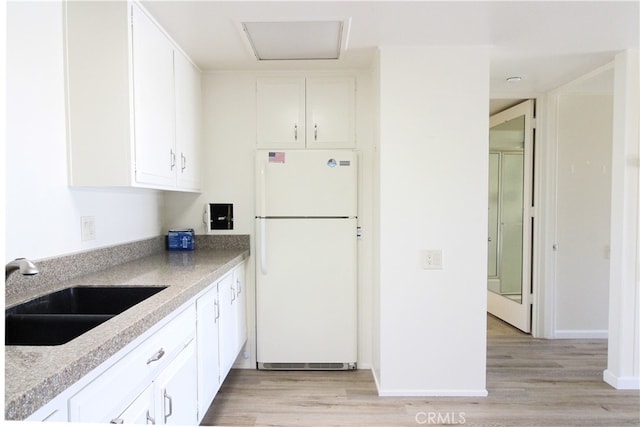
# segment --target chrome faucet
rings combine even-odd
[[[17,270],[20,270],[20,273],[24,275],[34,275],[39,273],[38,269],[33,263],[33,262],[25,258],[18,258],[13,261],[9,262],[5,267],[5,282],[11,273]]]

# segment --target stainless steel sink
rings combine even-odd
[[[124,311],[161,291],[167,287],[95,287],[77,286],[50,293],[7,309],[5,313],[5,345],[28,345],[39,346],[64,344]]]

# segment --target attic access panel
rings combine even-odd
[[[329,59],[339,59],[345,43],[345,21],[334,20],[336,21],[291,21],[269,22],[243,22],[242,27],[248,39],[257,60],[306,60]]]

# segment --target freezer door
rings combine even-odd
[[[280,151],[258,150],[256,154],[256,217],[353,217],[357,215],[357,153],[352,150],[298,150]]]
[[[356,219],[257,219],[258,259],[263,258],[264,263],[257,261],[256,273],[257,339],[257,362],[262,363],[351,363],[357,361],[357,306],[356,253]]]

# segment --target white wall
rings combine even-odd
[[[363,239],[358,241],[359,261],[359,367],[371,366],[371,260],[372,244],[371,169],[373,163],[371,149],[371,109],[370,78],[367,72],[345,70],[335,72],[262,72],[246,71],[212,72],[206,73],[203,80],[204,100],[205,143],[203,157],[204,172],[202,194],[166,194],[164,228],[179,226],[194,227],[200,234],[205,232],[202,215],[206,203],[234,203],[234,231],[214,231],[213,234],[250,234],[254,255],[254,154],[256,147],[256,76],[285,75],[308,76],[335,74],[355,75],[357,82],[356,105],[356,120],[357,148],[359,152],[359,225],[363,227]],[[249,336],[247,350],[251,357],[238,366],[255,367],[254,294],[254,262],[251,256],[249,265],[248,314]]]
[[[604,372],[604,380],[615,388],[622,389],[640,389],[640,159],[640,53],[635,49],[620,53],[615,57],[613,138],[612,153],[611,241],[609,313],[608,367]]]
[[[160,233],[160,209],[161,195],[155,192],[122,189],[118,190],[72,189],[67,186],[62,17],[62,8],[60,2],[7,2],[7,60],[6,185],[6,260],[22,257],[38,259],[155,236]],[[96,224],[96,240],[82,243],[80,236],[80,216],[94,216]]]
[[[380,111],[379,162],[379,267],[378,313],[374,314],[380,323],[375,332],[380,364],[374,370],[380,395],[485,395],[486,341],[486,282],[489,89],[489,52],[482,48],[408,48],[384,47],[380,49],[379,70]],[[419,255],[423,249],[443,250],[443,270],[421,270]]]
[[[609,264],[612,123],[613,116],[612,94],[592,93],[566,93],[559,96],[557,120],[557,220],[556,283],[556,311],[555,338],[603,338],[607,337],[608,321]]]

